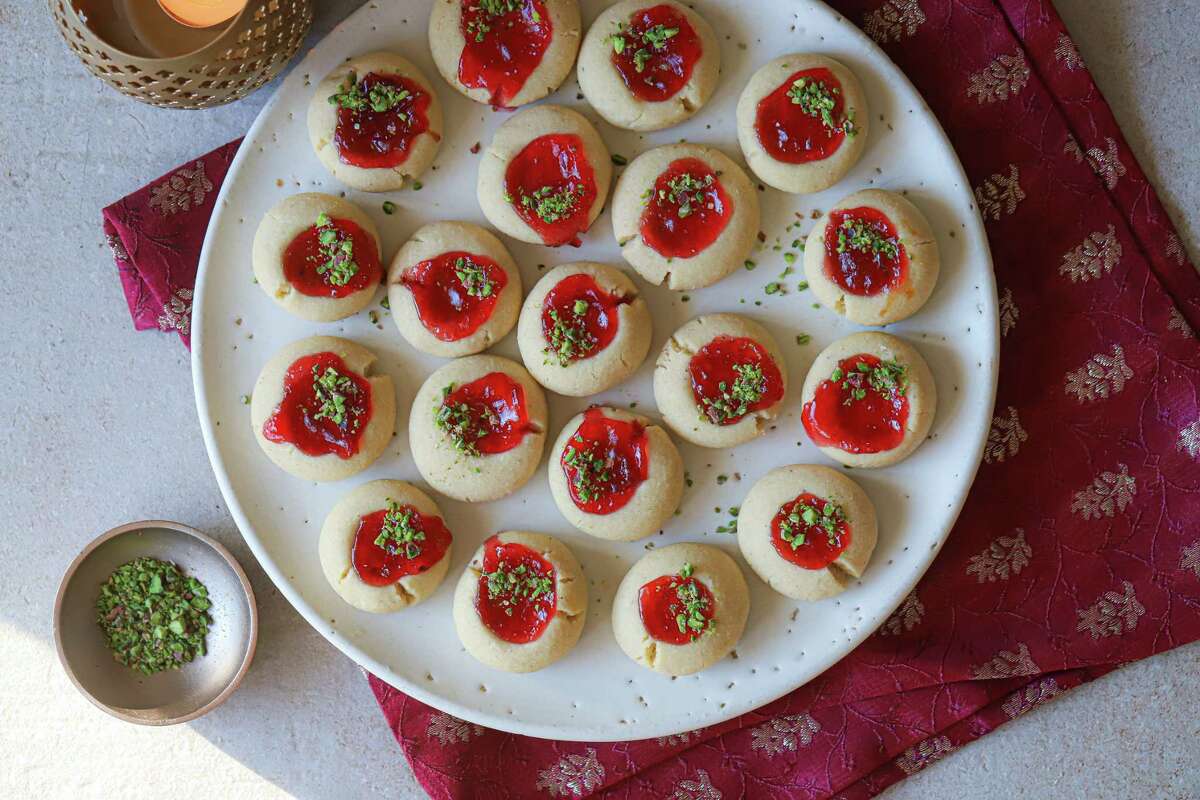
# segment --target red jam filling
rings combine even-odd
[[[435,413],[435,425],[449,436],[458,450],[468,455],[493,455],[511,450],[519,445],[527,433],[533,432],[534,428],[529,421],[524,390],[520,384],[504,372],[492,372],[474,381],[456,387],[452,385],[444,389],[443,401]]]
[[[489,92],[491,105],[506,108],[539,65],[551,42],[553,31],[550,17],[543,0],[462,0],[460,27],[465,43],[459,60],[458,81],[470,88],[483,88]]]
[[[349,459],[359,452],[362,435],[371,419],[372,409],[371,387],[366,379],[350,371],[339,356],[329,351],[300,357],[289,366],[283,379],[283,398],[261,430],[265,438],[276,443],[290,443],[306,455],[315,457],[333,453],[343,459]]]
[[[733,213],[733,204],[714,171],[704,162],[695,158],[684,158],[673,161],[657,178],[640,220],[640,235],[647,245],[666,258],[690,258],[712,245],[725,229]]]
[[[470,336],[490,318],[500,294],[508,282],[507,275],[499,264],[487,257],[462,251],[450,251],[416,264],[402,275],[400,282],[412,292],[419,318],[426,329],[441,341],[456,341]]]
[[[318,224],[305,229],[294,238],[284,251],[282,265],[285,277],[295,290],[306,296],[340,298],[378,284],[383,276],[379,253],[373,237],[354,222],[347,219],[325,217],[326,225]]]
[[[771,537],[775,550],[783,559],[804,569],[816,570],[824,568],[835,561],[849,546],[851,539],[851,530],[842,510],[838,505],[809,493],[804,493],[782,506],[771,522]]]
[[[372,586],[384,586],[392,584],[404,577],[426,572],[443,558],[452,540],[450,532],[440,517],[423,515],[412,506],[395,504],[389,501],[389,507],[361,516],[352,547],[352,562],[356,572],[363,582]]]
[[[618,307],[630,302],[629,298],[616,296],[603,290],[591,275],[580,273],[565,277],[551,289],[543,302],[542,315],[542,332],[548,344],[544,350],[547,360],[565,366],[576,361],[594,356],[608,346],[616,336],[619,324]]]
[[[505,175],[505,197],[522,220],[538,234],[545,244],[552,246],[565,244],[580,245],[579,235],[589,227],[589,213],[597,197],[597,188],[593,170],[580,137],[573,134],[546,134],[531,141],[508,164]]]
[[[575,506],[588,514],[607,515],[625,506],[649,475],[648,439],[644,426],[638,422],[608,418],[598,407],[585,411],[583,421],[569,440],[560,461]]]
[[[851,453],[876,453],[894,449],[903,442],[909,409],[904,368],[894,362],[884,362],[872,354],[859,354],[840,361],[830,378],[820,382],[812,399],[803,406],[802,421],[808,435],[818,446],[835,448]]]
[[[908,257],[894,224],[884,213],[871,206],[831,211],[825,235],[825,275],[848,293],[858,296],[874,296],[901,285],[907,276]]]
[[[687,84],[703,51],[700,39],[686,17],[674,7],[663,4],[639,10],[632,14],[628,24],[608,39],[613,49],[612,62],[627,87],[638,99],[648,102],[661,102],[669,99]]]
[[[482,623],[502,640],[515,644],[524,644],[537,640],[550,624],[557,608],[556,571],[551,563],[534,550],[519,543],[502,543],[495,535],[484,543],[483,572],[480,576],[475,606]]]
[[[853,123],[845,117],[844,100],[840,84],[830,70],[824,67],[795,72],[776,89],[760,101],[757,107],[755,129],[759,142],[772,158],[785,163],[798,164],[821,160],[829,157],[839,148],[847,135],[847,129],[853,130]],[[822,84],[833,100],[828,119],[807,110],[813,107],[793,101],[797,94],[796,81],[806,81],[805,85]]]
[[[395,167],[405,163],[414,140],[428,130],[429,122],[427,114],[431,99],[429,94],[415,82],[397,75],[369,73],[350,88],[348,82],[331,100],[337,107],[337,121],[334,134],[334,142],[344,163],[366,169]]]
[[[710,627],[715,611],[715,599],[709,589],[692,575],[690,566],[686,566],[680,574],[660,576],[643,585],[639,592],[639,608],[641,620],[648,634],[655,640],[674,645],[689,644],[702,636]]]
[[[784,383],[780,370],[765,348],[752,338],[724,336],[715,337],[691,357],[689,367],[693,395],[703,414],[712,424],[729,425],[737,423],[748,414],[768,408],[781,400],[784,393]]]

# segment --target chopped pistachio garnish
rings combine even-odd
[[[399,504],[390,498],[386,498],[387,509],[385,513],[381,531],[374,541],[375,545],[382,548],[392,555],[402,553],[408,558],[415,558],[421,554],[420,542],[425,540],[425,533],[413,525],[415,513],[411,507],[401,508]]]
[[[550,186],[543,186],[527,194],[522,192],[520,200],[521,205],[530,210],[547,224],[552,224],[569,216],[574,210],[575,203],[582,198],[582,191],[573,187],[556,190]],[[506,196],[506,200],[512,202],[512,196]]]
[[[534,601],[545,595],[551,595],[554,591],[554,581],[549,577],[536,575],[524,564],[518,564],[515,568],[505,569],[502,565],[493,571],[481,573],[486,580],[489,600],[497,601],[507,615],[511,616],[518,603],[525,601]]]
[[[840,121],[834,121],[833,112],[836,106],[836,95],[840,94],[840,89],[827,87],[825,82],[802,77],[794,81],[788,91],[788,95],[792,103],[798,105],[805,114],[821,119],[823,125],[832,132],[840,131],[851,137],[857,135],[857,128],[851,115],[847,115]]]
[[[448,403],[447,399],[454,389],[454,383],[443,388],[443,401],[435,410],[435,425],[449,436],[454,447],[459,452],[469,456],[479,456],[477,442],[488,434],[479,423],[483,422],[492,425],[498,424],[499,420],[494,411],[487,406],[478,420],[471,406],[466,403]]]
[[[837,250],[839,254],[852,250],[893,260],[899,256],[899,244],[896,239],[886,236],[874,226],[861,220],[846,218],[837,229],[838,237]]]
[[[354,258],[354,248],[352,239],[333,224],[332,220],[327,213],[319,213],[315,227],[317,232],[320,254],[324,260],[316,266],[316,272],[324,277],[329,284],[340,287],[349,283],[358,272],[359,267]]]
[[[469,9],[481,13],[487,20],[477,18],[468,24],[467,33],[477,42],[483,42],[486,36],[492,29],[491,21],[498,17],[511,12],[521,10],[524,5],[524,0],[479,0],[478,4]],[[532,15],[534,22],[540,22],[540,15],[532,9]]]
[[[344,376],[335,367],[327,367],[322,373],[315,365],[312,369],[314,394],[316,399],[320,404],[318,411],[313,415],[313,419],[328,419],[339,427],[344,427],[348,418],[347,395],[355,391],[354,383],[348,376]]]
[[[853,401],[865,399],[869,388],[886,399],[906,395],[908,381],[905,367],[894,360],[888,360],[874,367],[860,360],[848,373],[839,367],[832,372],[831,379],[849,393],[844,402],[847,406]]]
[[[668,41],[679,33],[680,28],[669,28],[661,24],[656,25],[643,31],[639,36],[625,30],[623,23],[618,23],[618,31],[607,38],[615,53],[623,54],[627,47],[639,47],[632,53],[636,71],[640,73],[644,71],[647,63],[654,53],[662,51],[666,48]]]
[[[349,110],[358,111],[370,110],[379,113],[391,111],[413,96],[411,92],[385,83],[377,83],[366,91],[363,82],[357,80],[356,74],[351,72],[344,81],[338,92],[328,98],[330,104]],[[405,111],[399,114],[407,120],[411,121],[411,112]]]
[[[700,418],[718,425],[730,419],[739,418],[748,413],[749,407],[761,400],[766,390],[766,382],[760,365],[749,363],[735,364],[733,368],[737,375],[731,386],[726,380],[718,383],[719,396],[715,398],[702,397],[703,412]]]
[[[394,214],[397,209],[397,207],[395,203],[391,201],[384,201],[382,205],[382,209],[385,214],[390,215]]]
[[[494,290],[494,284],[489,278],[485,269],[468,258],[458,257],[455,262],[455,273],[466,290],[468,295],[483,298],[491,296]]]
[[[176,669],[206,653],[205,638],[212,620],[208,612],[211,607],[207,588],[197,578],[184,576],[175,564],[149,557],[141,557],[118,567],[101,586],[96,603],[96,620],[101,629],[105,643],[117,662],[148,675],[170,669]]]
[[[685,563],[679,573],[680,580],[675,586],[676,597],[683,607],[682,612],[677,614],[675,619],[679,632],[687,635],[693,640],[703,633],[715,629],[715,619],[706,618],[704,613],[708,607],[707,599],[702,596],[695,580],[693,580],[694,568],[690,563]]]
[[[819,509],[816,503],[806,502],[798,503],[780,523],[780,534],[782,539],[791,545],[793,550],[808,543],[807,532],[814,527],[820,528],[826,535],[830,546],[836,546],[840,527],[845,521],[845,515],[842,506],[827,500]]]
[[[583,319],[589,306],[586,300],[578,299],[574,303],[569,316],[560,315],[557,310],[550,310],[549,315],[553,323],[549,336],[549,344],[542,350],[546,355],[546,363],[557,362],[560,366],[567,367],[572,361],[584,356],[596,346],[597,341],[587,329]]]
[[[586,448],[587,443],[577,433],[568,443],[563,455],[563,462],[574,469],[574,474],[571,479],[571,484],[577,498],[584,503],[590,502],[601,494],[602,487],[612,479],[611,462],[601,454]]]
[[[693,212],[712,204],[708,197],[708,193],[715,181],[712,174],[707,175],[701,180],[688,173],[670,179],[667,190],[658,190],[658,198],[660,202],[665,201],[677,207],[676,214],[681,219],[690,216]]]
[[[734,506],[728,509],[730,516],[729,522],[716,528],[716,532],[720,533],[737,534],[738,530],[738,518],[740,511],[740,507]],[[718,508],[717,513],[720,513]]]
[[[811,341],[811,335],[805,334],[798,334],[796,337],[796,344],[803,346],[809,344]]]
[[[610,158],[613,164],[617,166],[624,166],[628,164],[628,159],[621,154],[613,153]]]

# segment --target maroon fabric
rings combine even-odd
[[[103,230],[116,265],[135,328],[175,331],[189,349],[192,299],[201,248],[218,191],[241,141],[238,139],[220,147],[192,162],[181,166],[104,209],[102,213]]]
[[[831,3],[883,44],[924,95],[953,140],[971,179],[988,228],[1000,294],[1002,344],[1000,388],[983,466],[956,527],[929,573],[878,632],[827,673],[783,699],[728,723],[657,740],[616,743],[559,743],[486,730],[425,706],[372,677],[371,686],[418,779],[434,798],[576,797],[867,797],[1055,696],[1127,663],[1200,638],[1200,353],[1193,330],[1200,325],[1200,279],[1049,0],[842,0]],[[176,329],[186,338],[191,282],[213,196],[237,144],[232,143],[105,210],[105,223],[137,327]]]

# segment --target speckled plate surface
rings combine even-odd
[[[818,675],[875,630],[913,587],[942,545],[960,509],[979,462],[994,401],[998,339],[995,285],[984,231],[962,168],[938,124],[908,80],[860,30],[819,2],[701,0],[696,6],[721,34],[723,69],[718,91],[693,121],[646,136],[597,125],[610,150],[630,158],[651,146],[685,139],[719,147],[740,161],[733,121],[738,94],[755,68],[773,57],[798,50],[827,53],[855,69],[868,95],[872,126],[864,157],[843,183],[821,194],[799,198],[768,190],[761,194],[766,245],[754,258],[759,266],[685,297],[637,280],[654,314],[652,354],[630,382],[592,399],[551,398],[550,442],[569,418],[596,400],[654,413],[651,379],[655,355],[673,330],[696,314],[720,311],[743,312],[769,327],[784,348],[790,373],[786,411],[770,434],[730,452],[680,446],[691,480],[680,512],[654,544],[703,540],[737,555],[735,537],[715,531],[759,476],[779,464],[828,462],[805,437],[799,423],[799,392],[809,363],[826,344],[857,329],[795,289],[801,271],[787,278],[788,293],[768,296],[763,290],[785,267],[776,236],[785,248],[812,226],[811,216],[853,191],[870,186],[907,191],[932,222],[943,255],[942,281],[920,314],[888,329],[914,342],[931,365],[941,398],[931,438],[910,460],[880,471],[853,471],[880,511],[879,543],[865,577],[838,598],[808,605],[774,594],[744,566],[752,592],[750,620],[737,655],[697,675],[673,680],[635,665],[616,646],[609,619],[611,597],[627,567],[643,553],[646,541],[624,544],[595,540],[571,529],[551,502],[545,464],[522,490],[501,501],[474,506],[437,498],[456,537],[449,576],[430,601],[402,613],[377,617],[347,607],[325,582],[316,555],[321,520],[341,495],[368,479],[419,479],[406,443],[407,410],[422,380],[442,362],[407,347],[385,310],[321,326],[290,317],[251,282],[250,251],[255,226],[266,210],[287,194],[303,191],[347,192],[380,226],[387,258],[422,224],[439,219],[464,219],[487,225],[475,201],[476,142],[487,143],[506,115],[467,101],[437,77],[427,46],[427,2],[368,4],[333,31],[290,74],[248,134],[221,192],[202,255],[193,320],[194,387],[205,440],[223,494],[249,545],[279,588],[311,624],[355,661],[407,693],[456,716],[490,727],[560,740],[615,740],[663,736],[723,721],[779,697]],[[249,392],[263,363],[283,344],[317,333],[345,336],[370,347],[396,382],[399,404],[398,434],[385,455],[369,471],[341,483],[320,485],[292,478],[269,462],[254,441],[242,395]],[[462,650],[450,619],[454,583],[470,556],[488,534],[512,526],[558,534],[576,552],[589,580],[591,610],[580,643],[566,658],[539,673],[511,676],[479,665]],[[377,49],[394,49],[417,63],[434,82],[446,111],[446,135],[434,170],[423,176],[424,190],[372,195],[347,190],[324,171],[307,142],[305,112],[316,81],[345,57]],[[579,248],[552,249],[507,241],[530,288],[545,267],[583,258],[622,265],[606,210]],[[549,100],[588,110],[571,79]],[[518,359],[512,334],[493,351]],[[585,24],[596,16],[602,3],[583,2]],[[391,217],[381,212],[384,199],[399,206]],[[801,332],[813,337],[804,347],[795,342]]]

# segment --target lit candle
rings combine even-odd
[[[190,27],[201,28],[211,27],[230,20],[247,5],[248,0],[157,0],[162,9],[177,22]]]

